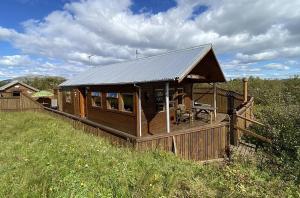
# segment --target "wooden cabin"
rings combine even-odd
[[[200,115],[194,112],[195,106],[193,98],[193,85],[196,83],[216,83],[225,82],[225,78],[211,45],[205,45],[205,46],[173,51],[158,55],[134,60],[96,67],[84,72],[73,78],[64,82],[60,86],[59,109],[64,112],[71,114],[138,137],[151,136],[157,134],[169,133],[212,124],[224,120],[225,116],[217,113],[216,102],[212,102],[212,106],[204,104],[204,111],[203,112],[214,116]]]
[[[31,86],[20,81],[16,81],[18,80],[14,81],[13,81],[1,87],[0,88],[0,97],[7,97],[20,96],[21,93],[31,96],[33,94],[39,91],[39,90]]]

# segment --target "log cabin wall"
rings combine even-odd
[[[61,93],[62,97],[61,99],[62,101],[61,100],[62,107],[62,111],[70,114],[75,115],[75,97],[76,89],[66,89],[62,90],[62,95]]]
[[[152,83],[150,84],[146,84],[142,85],[142,95],[141,99],[142,105],[142,136],[157,134],[166,132],[166,114],[165,110],[158,110],[155,95],[155,90],[162,90],[164,94],[165,83]],[[187,94],[184,95],[183,102],[187,109],[192,108],[192,84],[188,83],[180,84],[174,83],[170,83],[170,91],[172,88],[176,92],[179,88],[183,88],[183,92]],[[170,107],[170,125],[175,124],[175,110],[177,107],[177,100],[175,100],[174,107]],[[163,94],[163,103],[165,103],[165,97]],[[169,99],[171,100],[172,95]]]
[[[87,119],[107,126],[136,136],[137,134],[137,105],[136,88],[132,85],[124,85],[120,86],[89,86],[86,97],[86,113]],[[133,112],[126,111],[121,108],[123,101],[121,94],[133,94]],[[108,106],[106,97],[108,92],[113,92],[118,94],[119,109],[109,109]],[[92,99],[91,92],[101,92],[101,103],[102,103],[101,107],[97,107],[92,105]]]

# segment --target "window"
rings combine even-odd
[[[124,93],[122,94],[121,94],[123,102],[123,105],[122,110],[124,111],[133,112],[133,94],[129,93]]]
[[[67,103],[71,103],[71,91],[66,91],[65,94],[65,102]]]
[[[20,96],[20,92],[18,91],[13,91],[12,95],[15,96]]]
[[[164,109],[164,90],[162,89],[155,89],[155,96],[156,110],[159,111],[163,111]]]
[[[107,108],[109,109],[118,110],[118,105],[119,107],[118,100],[118,93],[113,92],[109,92],[109,94],[108,92],[106,96],[107,104]]]
[[[102,105],[102,99],[101,92],[96,92],[92,91],[91,94],[91,102],[93,107],[101,107]]]

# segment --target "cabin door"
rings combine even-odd
[[[80,111],[80,93],[78,89],[75,89],[74,92],[74,115],[78,116],[79,117],[81,116]]]

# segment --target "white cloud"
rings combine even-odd
[[[280,0],[262,0],[258,1],[246,0],[237,1],[227,0],[220,1],[214,0],[177,0],[177,6],[166,11],[152,15],[148,13],[135,14],[130,10],[131,0],[122,1],[116,0],[86,0],[88,1],[71,2],[66,4],[62,11],[55,11],[51,13],[42,20],[30,20],[23,23],[24,32],[17,32],[13,30],[0,27],[0,39],[10,41],[16,48],[21,49],[23,53],[37,55],[51,59],[59,60],[64,63],[56,66],[69,67],[74,71],[62,68],[61,72],[66,71],[73,72],[85,69],[89,65],[107,64],[135,57],[135,49],[139,50],[141,57],[170,49],[187,47],[205,43],[213,43],[218,54],[226,53],[235,54],[235,60],[224,64],[225,68],[237,68],[244,72],[242,65],[280,58],[288,58],[292,60],[300,56],[300,28],[296,26],[300,20],[300,12],[295,8],[300,7],[300,0],[290,0],[289,3],[284,3]],[[208,10],[191,20],[193,9],[200,5],[208,5]],[[246,69],[259,71],[250,66]],[[94,56],[89,58],[90,54]]]
[[[20,66],[24,65],[33,64],[33,60],[30,59],[28,55],[12,55],[10,56],[4,56],[0,57],[0,65],[9,66]]]
[[[268,69],[277,70],[288,70],[291,68],[283,64],[277,63],[270,63],[264,66],[264,67]]]

